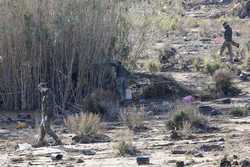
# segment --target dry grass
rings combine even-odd
[[[69,116],[64,120],[65,124],[71,131],[72,132],[80,136],[94,136],[100,133],[101,131],[101,121],[100,117],[96,114],[90,113],[82,113],[78,114]]]
[[[231,115],[235,117],[244,117],[249,116],[250,112],[249,108],[247,107],[235,107],[231,110],[230,115]]]
[[[131,131],[129,130],[123,130],[119,132],[118,131],[116,138],[118,142],[113,146],[113,148],[118,156],[122,156],[131,155],[133,156],[136,155],[136,150],[134,146],[133,145],[133,135]]]
[[[201,129],[208,124],[207,119],[207,118],[199,112],[197,107],[192,105],[178,104],[177,104],[174,110],[169,113],[169,118],[167,122],[166,123],[166,127],[171,130],[183,130],[185,131],[189,129],[189,130],[196,129]]]
[[[140,107],[139,109],[135,107],[130,107],[122,111],[121,110],[120,117],[121,121],[125,123],[128,127],[129,129],[134,131],[138,131],[142,130],[146,128],[144,123],[146,115],[144,109],[144,107]]]
[[[229,91],[232,87],[232,78],[231,74],[228,70],[224,69],[220,69],[216,70],[213,76],[213,80],[214,79],[217,92],[220,93],[224,94]]]
[[[153,59],[146,62],[146,67],[149,72],[154,73],[159,72],[161,68],[161,64],[160,64],[159,60],[155,60]]]
[[[94,89],[104,87],[105,80],[110,73],[110,68],[104,65],[103,62],[125,58],[128,53],[128,31],[129,27],[124,19],[126,4],[115,0],[94,0],[90,1],[86,0],[19,0],[17,1],[8,0],[0,2],[0,19],[1,23],[0,30],[0,53],[2,62],[0,65],[0,77],[2,81],[0,85],[2,102],[2,107],[11,110],[26,110],[32,110],[38,108],[40,100],[39,94],[37,90],[37,86],[40,81],[48,82],[49,87],[51,87],[56,98],[57,103],[64,109],[69,101],[79,102],[82,92],[89,94]]]

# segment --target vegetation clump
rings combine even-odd
[[[134,131],[137,132],[143,131],[148,129],[145,125],[144,120],[145,122],[146,114],[143,107],[141,107],[138,109],[135,107],[129,107],[127,110],[123,111],[120,113],[120,117],[121,121],[125,123],[128,127],[129,129]]]
[[[214,74],[216,70],[220,69],[222,66],[221,62],[217,59],[219,58],[208,58],[208,57],[204,59],[204,71],[209,74],[212,75]]]
[[[100,117],[96,114],[90,113],[85,113],[81,112],[80,114],[77,114],[69,116],[64,120],[65,125],[74,133],[78,135],[85,136],[92,136],[97,135],[100,131],[101,125],[101,121]]]
[[[161,68],[161,65],[159,61],[155,60],[152,60],[147,63],[147,68],[149,72],[154,73],[159,72]]]
[[[215,81],[215,89],[217,96],[217,97],[234,96],[239,94],[240,92],[241,91],[237,88],[233,86],[232,80],[232,76],[230,72],[228,70],[224,69],[219,69],[218,71],[217,69],[213,76],[213,80]]]
[[[116,137],[118,140],[118,141],[113,147],[116,152],[117,155],[120,156],[125,156],[129,155],[132,156],[136,156],[137,152],[138,152],[134,146],[133,147],[133,143],[132,132],[129,130],[125,130],[118,132],[118,133]]]
[[[67,128],[69,128],[70,131],[76,134],[76,136],[72,138],[73,141],[81,143],[86,143],[99,142],[110,141],[109,137],[105,135],[102,135],[101,130],[102,129],[101,124],[101,119],[99,116],[99,115],[91,113],[85,113],[81,112],[80,114],[71,115],[64,119],[64,122]]]
[[[208,124],[207,118],[199,112],[197,107],[192,105],[177,105],[174,111],[170,112],[169,116],[169,120],[166,123],[166,125],[167,129],[172,130],[182,130],[187,128],[184,126],[188,125],[191,129],[192,130],[203,130],[207,128],[208,127],[207,122]]]
[[[247,107],[235,107],[231,110],[230,115],[231,115],[235,117],[244,117],[249,116],[250,112],[250,109]]]

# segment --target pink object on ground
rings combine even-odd
[[[214,40],[215,44],[223,44],[224,40],[224,38],[220,36],[217,36]]]
[[[187,96],[183,98],[183,102],[187,104],[192,104],[194,102],[195,98],[193,96],[189,95],[190,96]]]

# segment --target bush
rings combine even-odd
[[[159,61],[155,60],[152,60],[148,62],[147,67],[148,71],[151,71],[149,72],[154,73],[159,72],[161,67],[159,66],[161,66]]]
[[[193,69],[194,67],[195,71],[198,71],[196,72],[201,71],[202,67],[203,68],[202,64],[202,60],[199,58],[194,58],[192,61]]]
[[[205,72],[211,75],[213,75],[217,69],[218,70],[220,67],[221,69],[221,62],[215,59],[206,57],[204,60],[204,68]]]
[[[65,125],[74,133],[77,135],[82,136],[94,136],[98,135],[101,131],[101,121],[100,117],[96,114],[90,113],[85,113],[81,112],[80,114],[72,115],[67,117],[64,121]]]
[[[129,107],[127,110],[123,111],[120,113],[120,117],[121,121],[125,123],[128,127],[131,130],[136,131],[145,130],[146,128],[145,123],[144,125],[145,116],[145,112],[143,107],[140,107],[139,111],[136,107]]]
[[[118,99],[114,93],[110,91],[106,91],[101,89],[99,89],[95,91],[90,95],[88,96],[83,100],[83,110],[93,113],[98,114],[102,116],[106,114],[108,114],[109,111],[113,109],[111,108],[114,107],[116,102]]]
[[[235,117],[241,117],[248,116],[250,111],[249,112],[249,108],[245,107],[235,107],[231,110],[230,115],[231,115]]]
[[[214,82],[215,80],[215,85],[217,93],[219,93],[221,95],[228,95],[228,94],[232,89],[232,78],[230,72],[224,69],[219,69],[218,71],[217,69],[213,76]]]
[[[166,123],[166,127],[170,130],[181,130],[185,129],[185,125],[189,125],[191,128],[192,129],[203,129],[207,124],[207,120],[205,116],[204,116],[199,112],[197,107],[190,105],[177,105],[175,110],[171,112],[169,116],[169,120]]]
[[[133,145],[132,133],[128,130],[123,130],[125,131],[120,131],[116,137],[118,139],[118,143],[115,144],[113,148],[116,150],[117,154],[117,155],[122,156],[130,155],[135,156],[137,151],[136,149]]]

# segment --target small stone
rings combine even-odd
[[[221,113],[219,112],[212,107],[208,105],[203,105],[199,106],[199,108],[200,113],[201,113],[205,115],[210,115],[211,116],[218,115]]]
[[[10,131],[5,129],[0,129],[0,136],[5,135],[9,135],[10,133]]]
[[[62,154],[51,154],[51,158],[53,161],[57,161],[62,160],[63,156]]]
[[[222,104],[231,104],[231,99],[229,98],[223,98],[221,99],[217,99],[216,102]]]
[[[229,162],[225,156],[221,161],[220,166],[221,167],[231,167],[232,166],[230,160]]]
[[[97,153],[93,150],[89,149],[83,149],[85,150],[81,150],[81,153],[85,155],[95,155]]]
[[[15,146],[16,151],[21,151],[30,150],[32,147],[33,146],[27,143],[22,143],[24,144],[17,144],[16,148]]]
[[[146,165],[150,164],[150,158],[147,156],[138,156],[136,159],[138,165]]]
[[[195,153],[192,155],[195,157],[199,157],[200,158],[205,156],[201,153],[199,152]]]
[[[10,162],[16,163],[20,163],[24,161],[25,160],[21,157],[14,157],[10,159],[12,161]]]
[[[214,151],[223,151],[224,148],[225,147],[220,144],[205,144],[201,146],[200,149],[205,152]]]
[[[239,165],[239,162],[235,160],[232,162],[232,165],[237,166]]]
[[[84,159],[83,161],[80,157],[79,159],[77,159],[76,163],[84,163]]]
[[[180,135],[178,134],[176,130],[172,130],[170,136],[171,140],[181,140],[182,139]]]
[[[233,159],[238,159],[238,156],[237,155],[233,155]]]
[[[184,162],[182,161],[177,161],[176,163],[176,167],[184,167]]]
[[[188,152],[185,150],[180,149],[176,149],[171,151],[173,155],[174,154],[186,154]]]

